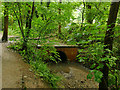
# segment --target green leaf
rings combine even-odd
[[[93,77],[92,73],[90,73],[87,75],[87,79],[91,79]]]
[[[96,63],[92,64],[90,68],[94,68],[96,65]]]
[[[103,68],[104,65],[101,63],[98,64],[100,65],[96,68],[98,69]]]
[[[109,59],[106,57],[104,58],[102,58],[101,61],[105,61]]]
[[[99,84],[101,81],[101,77],[102,79],[103,73],[101,71],[95,70],[94,70],[95,82],[96,80]]]

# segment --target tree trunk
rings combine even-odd
[[[33,2],[31,14],[30,16],[30,10],[28,10],[28,13],[26,19],[26,24],[27,34],[26,36],[28,39],[30,31],[32,22],[33,15],[35,10],[34,4],[34,0]]]
[[[107,29],[106,34],[104,40],[104,45],[106,45],[106,47],[104,47],[105,55],[109,53],[105,50],[108,49],[112,51],[113,37],[114,32],[113,29],[115,27],[115,23],[116,21],[117,15],[119,8],[119,2],[112,2],[109,14],[107,25]],[[99,89],[102,90],[104,88],[107,90],[108,90],[108,77],[109,69],[107,65],[105,64],[109,62],[107,61],[102,63],[104,63],[104,66],[102,70],[101,70],[103,74],[102,81],[99,85]]]
[[[33,16],[35,9],[34,5],[34,1],[33,0],[32,11],[30,16],[30,9],[28,12],[26,19],[26,30],[27,30],[25,38],[23,43],[23,47],[27,54],[27,45],[30,32],[32,21]]]
[[[93,16],[91,12],[91,5],[87,4],[86,5],[86,6],[88,10],[89,13],[88,14],[86,18],[88,23],[92,24],[93,22]]]
[[[80,30],[82,30],[84,20],[84,16],[85,8],[85,4],[84,0],[83,0],[83,4],[84,6],[82,12],[82,17],[81,28]]]
[[[59,23],[58,30],[58,34],[61,34],[61,23]],[[61,13],[61,9],[59,9],[59,16]],[[62,0],[60,0],[60,3],[62,3]]]
[[[50,6],[50,0],[47,2],[47,8],[51,7]]]
[[[8,10],[7,1],[5,4],[4,17],[4,30],[3,34],[2,41],[8,41]]]

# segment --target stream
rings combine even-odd
[[[61,84],[60,89],[61,87],[68,88],[98,88],[99,86],[99,84],[98,83],[94,81],[94,78],[90,79],[87,79],[87,74],[89,73],[89,69],[86,68],[80,65],[80,63],[74,62],[69,62],[69,61],[65,63],[53,64],[48,65],[51,70],[51,72],[56,73],[57,75],[62,77],[62,81],[60,82]]]
[[[6,48],[8,44],[8,43],[0,43],[0,49],[2,54],[0,54],[0,58],[2,57],[2,64],[2,77],[0,77],[2,81],[2,87],[5,88],[21,88],[25,86],[25,87],[30,88],[49,88],[49,85],[48,85],[44,82],[39,79],[41,78],[35,78],[35,77],[34,73],[29,70],[30,66],[23,61],[21,56],[19,54],[12,50],[8,50],[10,49]],[[80,65],[79,63],[75,62],[70,62],[68,61],[64,63],[57,63],[59,64],[51,63],[53,64],[48,64],[48,68],[49,67],[51,72],[56,74],[61,77],[61,81],[59,83],[59,88],[98,88],[99,84],[98,83],[94,81],[94,78],[90,79],[87,79],[87,75],[89,71],[88,69]]]

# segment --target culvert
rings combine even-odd
[[[60,58],[62,61],[61,62],[66,62],[67,61],[67,57],[65,53],[61,51],[57,51],[59,56],[60,56]],[[54,56],[56,60],[57,61],[59,62],[59,61],[60,60],[53,55],[56,55],[52,53],[52,56]]]

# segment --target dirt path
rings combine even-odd
[[[0,43],[0,51],[2,51],[2,56],[0,53],[0,57],[2,57],[2,88],[20,88],[24,87],[31,88],[48,88],[48,85],[47,85],[42,81],[39,79],[34,77],[34,75],[29,69],[29,65],[23,62],[22,58],[19,54],[12,50],[10,50],[7,48],[6,48],[8,44],[9,43]],[[1,33],[0,35],[1,37]]]
[[[0,43],[0,52],[2,55],[0,54],[0,57],[2,57],[2,64],[2,88],[20,88],[24,87],[31,88],[49,88],[49,85],[48,85],[39,78],[35,78],[34,74],[30,71],[29,66],[29,65],[24,62],[23,62],[22,58],[19,54],[14,51],[7,48],[6,48],[9,43]],[[48,66],[51,68],[51,72],[56,73],[57,75],[62,77],[61,85],[58,87],[63,88],[98,88],[98,83],[94,82],[94,79],[88,80],[87,79],[88,70],[87,70],[79,65],[80,64],[72,63],[61,63],[63,64],[56,65],[55,64]]]

